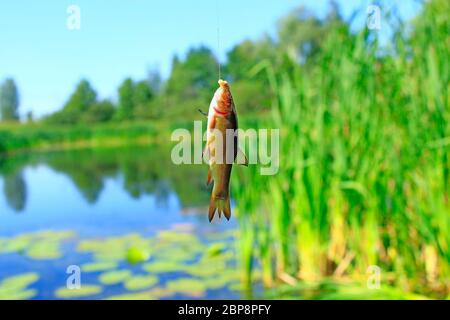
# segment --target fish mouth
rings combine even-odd
[[[219,81],[218,79],[218,83],[220,87],[226,89],[224,88],[228,88],[228,82],[224,80],[220,79]]]
[[[218,110],[222,112],[226,112],[228,113],[231,107],[231,95],[229,86],[227,81],[220,79],[218,83],[220,87],[217,89],[216,94],[216,98]]]

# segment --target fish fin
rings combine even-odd
[[[227,220],[230,220],[231,214],[230,203],[230,199],[228,196],[227,199],[223,200],[222,199],[223,203],[222,211]]]
[[[212,175],[210,167],[208,170],[207,182],[206,183],[207,187],[211,182],[212,180]]]
[[[241,165],[248,166],[248,160],[246,156],[243,151],[239,148],[238,148],[236,156],[235,161],[236,164]]]

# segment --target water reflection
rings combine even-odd
[[[22,171],[18,171],[20,172],[15,172],[4,175],[4,184],[3,188],[5,197],[10,208],[14,210],[15,212],[19,213],[23,211],[25,207],[27,194],[27,188],[25,180]]]
[[[204,185],[205,167],[196,165],[174,166],[170,159],[170,149],[160,146],[112,149],[95,149],[44,153],[21,155],[0,159],[0,176],[3,181],[3,194],[9,207],[16,212],[22,212],[26,206],[27,196],[27,182],[23,172],[28,167],[45,166],[68,177],[87,203],[91,205],[96,204],[105,188],[106,179],[121,180],[123,191],[133,198],[138,199],[146,195],[152,195],[160,206],[167,203],[172,192],[176,194],[182,208],[202,206],[208,202],[208,193]]]
[[[221,298],[240,297],[240,277],[234,243],[236,225],[233,220],[225,224],[218,221],[210,224],[205,213],[209,202],[209,191],[205,185],[206,166],[190,165],[174,166],[170,158],[170,145],[113,149],[96,149],[26,154],[0,159],[0,297],[16,297],[39,299],[65,298],[70,292],[65,290],[67,265],[79,265],[82,269],[85,283],[98,289],[95,293],[88,293],[89,298],[98,299],[115,297],[152,298]],[[130,275],[120,283],[104,283],[103,279],[125,271]],[[24,289],[7,284],[32,276],[34,282]],[[92,266],[110,265],[107,269],[92,270]],[[152,280],[141,288],[142,282]],[[102,246],[101,251],[91,249]]]

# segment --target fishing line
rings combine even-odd
[[[217,33],[217,48],[218,52],[217,57],[218,71],[218,75],[219,81],[221,78],[221,72],[220,53],[221,48],[220,43],[220,15],[219,0],[217,0],[215,1],[216,5],[216,15]]]

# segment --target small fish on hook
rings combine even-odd
[[[207,143],[203,155],[209,161],[209,167],[207,181],[207,186],[214,180],[214,185],[212,190],[208,215],[209,221],[211,222],[217,210],[220,219],[222,212],[228,221],[231,216],[229,185],[233,163],[248,165],[248,161],[243,152],[238,147],[238,139],[237,134],[233,134],[232,141],[227,141],[227,130],[238,130],[238,125],[236,109],[233,100],[228,82],[223,80],[218,80],[219,87],[216,91],[210,104],[208,116],[207,135]],[[215,139],[218,132],[222,139]],[[226,163],[229,158],[233,160],[231,163]],[[220,148],[222,152],[217,151]]]

